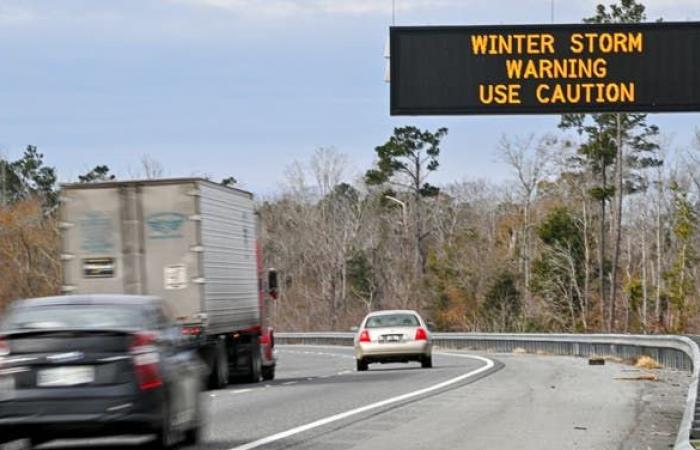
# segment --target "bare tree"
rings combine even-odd
[[[508,138],[505,134],[501,139],[498,148],[500,159],[511,167],[517,179],[517,184],[523,207],[523,215],[522,236],[520,244],[520,253],[527,298],[530,296],[531,282],[532,242],[532,204],[535,199],[539,183],[545,179],[549,173],[551,147],[557,142],[553,136],[546,135],[536,139],[532,134],[525,137]]]
[[[162,165],[160,162],[148,155],[143,155],[140,160],[141,165],[143,173],[146,179],[155,179],[160,178],[164,175],[164,170]]]
[[[161,178],[166,174],[163,165],[158,160],[147,154],[143,154],[139,159],[139,166],[135,169],[130,166],[127,170],[129,177],[133,179],[154,179]]]
[[[348,166],[348,157],[333,147],[321,147],[316,150],[310,159],[309,166],[316,183],[317,192],[320,197],[324,197],[332,192],[335,187],[341,184],[344,180],[345,173]]]

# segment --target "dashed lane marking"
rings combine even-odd
[[[338,358],[349,359],[356,359],[353,355],[344,354],[327,352],[313,351],[306,351],[294,350],[282,349],[277,351],[281,353],[296,354],[302,355],[325,356],[329,356]]]

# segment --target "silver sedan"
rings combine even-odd
[[[424,369],[432,367],[432,339],[425,321],[415,311],[407,310],[375,311],[367,315],[364,319],[354,339],[355,356],[358,371],[366,371],[370,363],[384,363],[418,361]]]

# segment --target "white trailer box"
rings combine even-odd
[[[177,317],[188,323],[204,321],[207,335],[235,332],[259,326],[261,322],[260,297],[256,246],[257,232],[252,194],[201,179],[189,178],[63,185],[61,193],[61,213],[63,280],[63,293],[106,293],[155,295],[165,299]]]

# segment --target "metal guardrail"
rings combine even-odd
[[[691,371],[691,379],[683,415],[674,447],[675,450],[693,450],[694,446],[690,443],[691,439],[700,439],[700,404],[698,404],[698,383],[700,372],[700,349],[695,341],[688,337],[669,335],[655,336],[641,335],[589,334],[497,334],[475,333],[432,333],[434,344],[442,348],[509,353],[520,347],[530,353],[541,352],[547,354],[584,357],[597,356],[609,356],[629,359],[645,355],[653,358],[666,368]],[[312,332],[308,333],[275,333],[277,343],[313,345],[352,345],[355,333],[339,332]],[[696,421],[696,407],[699,415]]]

